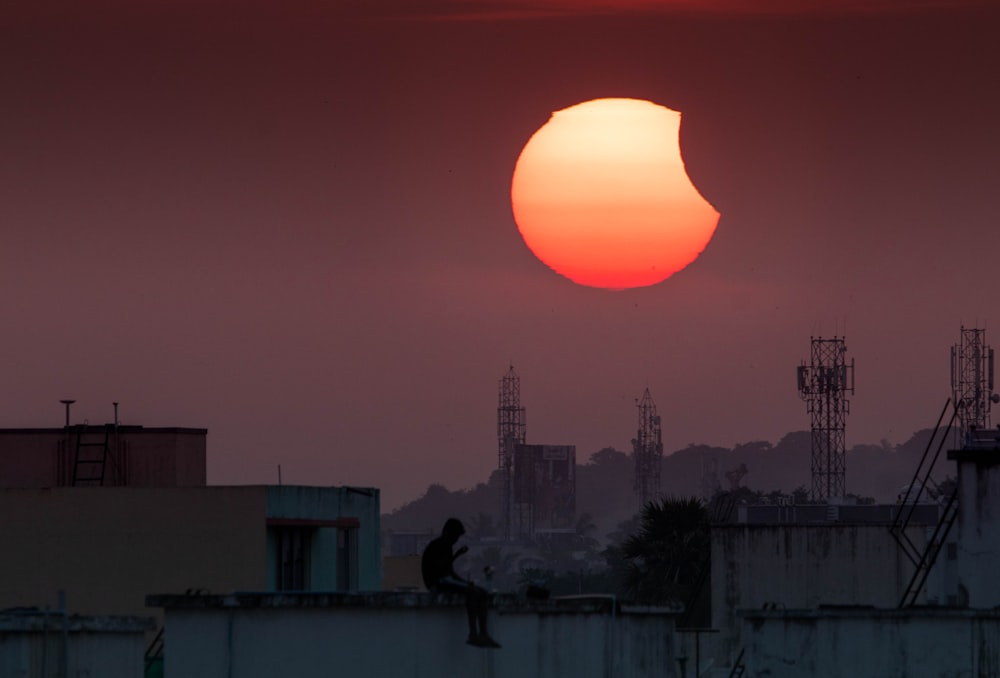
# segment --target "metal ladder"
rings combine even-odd
[[[747,669],[744,659],[746,650],[745,646],[740,649],[729,674],[729,678],[738,678],[744,675]],[[767,602],[763,604],[761,609],[765,611],[779,609],[779,606],[783,608],[783,605],[773,602]]]
[[[113,426],[109,424],[101,427],[84,424],[75,426],[76,442],[72,482],[72,486],[103,486],[109,453],[109,443]]]
[[[164,639],[164,626],[161,626],[155,636],[146,649],[144,655],[144,675],[148,678],[152,678],[163,675]]]
[[[915,568],[899,603],[901,609],[915,604],[958,515],[957,486],[950,494],[933,532],[925,547],[921,549],[905,534],[922,494],[928,489],[928,484],[935,485],[931,475],[943,448],[958,418],[958,408],[952,408],[952,414],[942,433],[942,423],[953,401],[949,398],[946,402],[901,504],[900,509],[889,530]]]
[[[745,652],[745,648],[741,648],[740,652],[735,661],[729,674],[729,678],[738,678],[744,675],[746,668],[745,664],[743,662]]]

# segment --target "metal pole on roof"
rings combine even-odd
[[[57,603],[62,615],[63,620],[62,633],[62,651],[59,660],[59,676],[68,676],[69,659],[68,661],[69,634],[69,615],[67,610],[66,593],[63,589],[57,592]]]
[[[65,406],[65,427],[68,429],[70,425],[70,406],[77,401],[71,399],[64,399],[59,401]]]
[[[70,453],[69,449],[70,441],[70,406],[76,401],[72,399],[63,399],[59,401],[65,406],[65,419],[63,449],[63,466],[62,470],[65,477],[59,478],[59,470],[57,467],[57,483],[70,484],[70,474],[69,470],[70,458]]]

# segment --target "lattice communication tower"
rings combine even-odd
[[[809,364],[802,363],[797,370],[798,389],[811,417],[811,447],[812,499],[823,500],[845,496],[845,431],[846,417],[849,412],[849,402],[846,396],[854,393],[854,361],[847,362],[844,338],[835,337],[831,339],[811,338],[811,359]]]
[[[657,413],[655,404],[647,387],[641,400],[637,401],[639,416],[637,437],[632,440],[635,469],[634,489],[643,505],[658,498],[660,493],[661,467],[663,452],[661,420]]]
[[[508,542],[511,538],[513,526],[513,468],[515,446],[525,444],[525,408],[520,405],[520,379],[511,364],[508,371],[499,381],[499,396],[497,412],[497,429],[499,450],[498,457],[498,467],[501,471],[502,483],[501,516],[503,533]]]
[[[985,344],[985,330],[969,328],[962,326],[960,342],[951,348],[951,381],[953,400],[957,415],[959,435],[963,438],[960,444],[976,430],[984,430],[990,427],[990,415],[991,403],[1000,401],[993,393],[994,379],[994,350]]]

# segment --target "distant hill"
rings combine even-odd
[[[776,445],[766,441],[752,441],[729,448],[693,444],[664,456],[661,472],[661,487],[664,495],[709,497],[716,489],[730,489],[731,483],[725,473],[732,471],[740,486],[763,492],[781,491],[786,494],[811,485],[811,433],[807,431],[788,432]],[[382,529],[389,531],[438,531],[445,517],[456,516],[465,521],[470,533],[488,536],[499,526],[501,479],[498,471],[494,471],[488,480],[470,489],[451,491],[439,484],[432,484],[424,495],[382,516]],[[639,511],[639,501],[633,491],[634,467],[630,454],[609,447],[594,452],[577,466],[577,514],[588,513],[598,529],[593,535],[603,540],[621,523]],[[915,432],[905,443],[894,446],[885,441],[877,445],[861,444],[851,447],[846,453],[846,486],[849,493],[883,502],[893,502],[901,488],[909,483],[932,434],[930,429]],[[935,476],[939,482],[954,471],[943,459]]]

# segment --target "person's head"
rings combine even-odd
[[[457,541],[465,532],[464,526],[460,520],[456,518],[450,518],[445,522],[441,535],[453,543]]]

